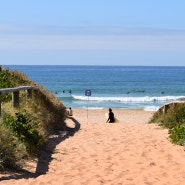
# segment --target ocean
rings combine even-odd
[[[139,109],[152,111],[156,111],[161,106],[170,102],[185,99],[185,67],[168,67],[154,66],[156,67],[148,66],[84,66],[52,65],[11,65],[2,67],[12,70],[17,70],[28,76],[30,80],[34,81],[38,84],[43,86],[61,100],[66,107],[79,108],[100,109],[104,108],[133,109]]]

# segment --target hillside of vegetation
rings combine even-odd
[[[162,108],[154,114],[154,115],[151,121],[149,121],[153,123],[157,123],[161,126],[165,128],[169,129],[169,135],[171,142],[178,145],[185,146],[185,102],[180,102],[178,103],[173,103],[168,105],[165,114],[164,112],[162,109]]]
[[[12,98],[11,93],[7,94],[0,95],[1,106],[0,129],[0,170],[9,169],[14,169],[21,168],[22,165],[24,165],[24,160],[37,155],[39,151],[47,141],[50,135],[57,131],[66,129],[65,118],[66,120],[66,111],[64,106],[61,101],[54,96],[51,92],[47,91],[44,87],[40,86],[28,79],[28,77],[21,73],[17,71],[12,71],[8,69],[4,69],[0,65],[0,89],[6,88],[10,88],[22,86],[34,86],[38,88],[37,90],[33,90],[31,99],[28,99],[25,91],[20,91],[20,104],[18,108],[12,108]]]

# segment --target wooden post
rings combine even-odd
[[[13,107],[19,107],[19,91],[16,91],[12,93],[12,103]]]
[[[176,104],[178,103],[174,102],[173,105],[173,109],[177,108],[176,107]]]
[[[32,99],[32,89],[27,89],[27,98]]]
[[[11,92],[12,94],[12,106],[15,107],[19,107],[19,100],[20,102],[19,98],[20,100],[19,95],[19,91],[23,90],[27,90],[27,98],[33,99],[32,98],[32,94],[33,90],[37,89],[38,90],[36,87],[28,86],[19,86],[21,87],[12,88],[8,88],[0,89],[0,97],[2,94],[6,94]],[[2,108],[0,104],[0,116],[1,114],[1,108]],[[0,98],[0,103],[2,103],[1,100]]]
[[[2,98],[1,100],[2,96],[1,98],[1,91],[0,94],[0,118],[1,116],[1,108]]]
[[[0,101],[0,118],[1,116],[1,99]]]

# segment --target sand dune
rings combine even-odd
[[[155,185],[183,185],[185,180],[185,152],[183,147],[172,145],[168,138],[168,131],[159,127],[155,124],[146,124],[152,116],[154,112],[148,112],[137,110],[113,110],[120,123],[108,124],[106,121],[105,114],[108,110],[85,110],[75,109],[73,119],[66,120],[68,125],[76,128],[76,132],[61,133],[58,135],[51,137],[48,147],[42,154],[42,156],[38,161],[30,163],[24,168],[29,171],[11,174],[2,174],[0,177],[0,184],[7,185],[17,184],[32,185],[99,185]]]

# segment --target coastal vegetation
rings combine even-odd
[[[0,89],[5,88],[12,88],[20,86],[33,86],[38,88],[33,90],[31,99],[28,99],[26,94],[24,91],[20,91],[19,97],[20,101],[19,107],[12,107],[12,98],[10,93],[0,95],[1,108],[0,127],[0,170],[9,169],[14,169],[21,168],[25,160],[38,155],[40,150],[48,140],[49,136],[59,130],[63,130],[67,127],[65,123],[66,113],[65,108],[61,101],[55,97],[52,93],[48,91],[42,86],[38,85],[34,82],[30,80],[27,76],[17,71],[12,71],[8,69],[3,69],[0,66]]]
[[[159,123],[160,126],[164,127],[169,129],[169,137],[172,143],[183,146],[185,146],[185,103],[181,102],[181,103],[170,104],[168,107],[168,108],[164,114],[164,111],[160,110],[154,114],[154,115],[151,121],[149,122],[155,123]]]

